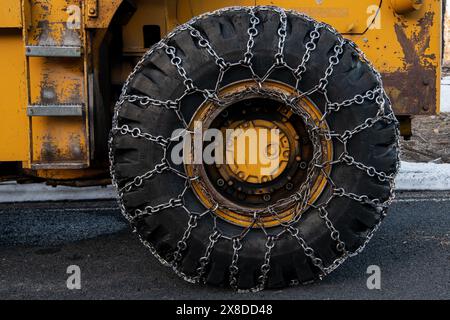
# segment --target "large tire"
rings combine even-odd
[[[398,125],[383,89],[380,77],[352,42],[345,39],[336,60],[331,57],[337,52],[333,49],[343,38],[329,26],[318,23],[303,15],[273,7],[231,8],[198,17],[188,23],[204,37],[218,56],[231,63],[242,61],[247,48],[252,13],[259,19],[252,58],[254,73],[261,78],[276,61],[279,39],[284,33],[280,31],[280,19],[285,13],[287,20],[283,60],[294,69],[302,62],[312,32],[316,27],[320,34],[299,84],[299,91],[306,92],[318,84],[332,61],[336,62],[326,88],[329,101],[346,102],[335,107],[327,117],[334,149],[334,161],[327,186],[316,203],[327,203],[326,212],[310,205],[298,221],[293,221],[289,227],[253,228],[238,242],[231,240],[242,228],[208,214],[198,218],[190,213],[200,213],[206,210],[189,187],[185,190],[186,180],[174,171],[158,165],[163,157],[163,148],[156,137],[169,138],[175,129],[183,127],[180,117],[173,109],[179,102],[182,117],[188,123],[195,111],[205,99],[202,93],[194,90],[185,96],[186,82],[173,62],[178,62],[167,50],[167,46],[174,47],[188,78],[192,80],[195,88],[212,90],[219,73],[218,63],[213,55],[193,37],[187,25],[180,26],[146,54],[126,83],[121,99],[117,104],[111,137],[111,168],[113,179],[119,191],[121,209],[144,243],[163,263],[170,266],[186,280],[225,287],[231,286],[240,290],[284,287],[292,284],[305,283],[320,279],[344,261],[347,257],[359,252],[371,237],[386,213],[386,209],[393,197],[393,181],[398,169]],[[246,65],[231,67],[226,72],[221,87],[240,80],[256,78]],[[294,87],[297,80],[287,68],[278,68],[268,77]],[[326,101],[323,92],[319,90],[309,96],[324,113]],[[272,234],[283,228],[288,230],[274,240],[274,246],[266,233]],[[215,222],[219,224],[220,234],[216,239],[213,235]],[[343,138],[346,142],[348,153],[343,156]],[[146,214],[145,207],[156,209],[154,214]],[[134,177],[150,172],[142,181]],[[184,167],[176,167],[182,173]]]

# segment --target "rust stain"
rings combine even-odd
[[[68,138],[67,143],[63,143],[63,147],[57,144],[62,142],[55,137],[50,134],[48,134],[43,137],[43,141],[41,147],[40,153],[40,157],[39,161],[47,163],[55,163],[67,161],[84,161],[86,157],[86,153],[79,134],[71,134]]]
[[[436,68],[431,61],[437,59],[434,54],[428,55],[424,54],[430,45],[430,28],[433,24],[434,12],[428,12],[417,23],[418,32],[413,34],[410,39],[406,34],[405,29],[401,23],[395,24],[395,30],[397,38],[403,50],[404,56],[404,65],[403,70],[383,74],[383,80],[388,94],[393,101],[395,112],[400,115],[434,113],[436,109]]]
[[[85,153],[85,149],[81,142],[81,138],[79,134],[73,134],[69,136],[68,146],[68,150],[67,155],[71,160],[80,161],[84,161],[86,157]]]
[[[49,135],[45,135],[43,138],[43,142],[41,148],[40,157],[40,161],[45,162],[53,162],[60,159],[62,153],[55,142],[54,143],[53,137]]]
[[[73,4],[80,5],[80,1],[73,1],[65,0],[66,4],[62,6],[59,5],[46,0],[44,1],[34,1],[33,5],[33,13],[36,13],[33,19],[35,21],[33,28],[30,32],[30,36],[33,40],[33,43],[40,45],[49,45],[47,46],[57,45],[76,46],[81,45],[82,40],[81,31],[77,29],[71,30],[66,27],[67,19],[66,9],[68,5]],[[59,9],[62,12],[58,12]]]
[[[71,104],[69,103],[77,104],[83,101],[82,82],[81,76],[64,75],[61,70],[60,72],[55,72],[55,74],[51,76],[47,73],[42,75],[42,79],[39,85],[40,91],[40,103],[49,105],[50,104]],[[51,65],[50,67],[45,67],[51,71]],[[55,75],[59,79],[54,79]]]

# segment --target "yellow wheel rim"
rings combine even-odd
[[[302,147],[301,139],[306,137],[299,137],[289,119],[293,113],[287,106],[280,105],[277,111],[288,121],[273,121],[258,118],[250,120],[236,119],[220,129],[223,131],[227,129],[241,129],[252,128],[257,131],[263,129],[276,129],[280,130],[279,141],[273,141],[269,139],[266,147],[270,148],[275,143],[279,149],[280,162],[276,170],[261,176],[261,163],[239,163],[233,158],[222,165],[216,165],[217,171],[223,181],[224,187],[235,182],[241,182],[259,189],[256,193],[268,191],[264,189],[264,184],[275,181],[281,177],[289,167],[289,158],[301,163],[302,159],[298,152]],[[192,190],[204,206],[212,211],[219,217],[238,226],[259,228],[264,227],[273,227],[291,221],[306,211],[308,206],[300,211],[296,203],[292,203],[276,213],[243,203],[235,203],[218,191],[216,183],[205,173],[204,165],[187,163],[184,168],[191,179]],[[219,98],[229,97],[234,95],[238,96],[244,92],[276,92],[285,96],[292,96],[296,90],[282,83],[267,80],[260,86],[250,80],[229,85],[220,91]],[[317,201],[327,184],[327,178],[331,170],[330,162],[333,157],[333,148],[331,139],[321,136],[320,140],[321,156],[321,163],[325,164],[322,169],[314,177],[307,200],[308,205]],[[201,105],[192,118],[188,129],[194,131],[194,122],[201,121],[204,125],[203,130],[207,130],[211,123],[227,106],[218,106],[208,101]],[[309,98],[304,97],[295,103],[306,114],[316,126],[326,132],[330,132],[327,123],[323,120],[323,114]],[[259,152],[250,148],[244,151],[247,156],[253,152]],[[230,148],[225,145],[225,151],[228,160]],[[255,224],[255,212],[259,213]],[[193,149],[188,157],[192,157]],[[266,193],[262,198],[269,197]]]

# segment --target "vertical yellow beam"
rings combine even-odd
[[[1,161],[22,161],[27,162],[29,159],[29,145],[28,130],[29,132],[28,118],[26,115],[26,76],[24,52],[24,47],[22,39],[22,31],[18,28],[0,28],[0,68],[2,75],[0,79],[0,157]]]

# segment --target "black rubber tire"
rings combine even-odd
[[[249,17],[248,9],[224,11],[198,19],[193,24],[211,44],[216,52],[228,62],[236,62],[242,59],[248,40]],[[387,174],[396,174],[398,163],[398,125],[396,121],[381,120],[371,127],[352,137],[349,146],[351,154],[356,160]],[[329,216],[348,252],[355,252],[364,245],[385,214],[384,210],[344,197],[337,197],[332,200],[328,208]],[[176,100],[186,89],[176,69],[163,49],[157,49],[145,58],[143,65],[131,78],[128,94],[144,95],[161,100]],[[296,283],[306,283],[318,279],[321,273],[292,236],[286,234],[277,241],[272,253],[266,288],[280,288]],[[113,177],[120,188],[136,176],[152,169],[160,162],[163,150],[148,141],[113,132],[111,146]],[[134,224],[139,235],[154,251],[159,258],[170,263],[178,243],[186,229],[189,217],[182,208],[171,208],[149,217],[138,220]],[[375,88],[379,83],[373,71],[348,42],[331,77],[328,92],[331,101],[342,101]],[[181,123],[173,111],[151,105],[145,108],[136,103],[126,102],[118,108],[115,123],[120,126],[126,124],[157,136],[169,137],[174,129],[181,127]],[[198,87],[211,89],[219,71],[213,59],[204,49],[199,48],[188,31],[180,31],[164,41],[176,48],[188,75]],[[142,186],[124,194],[122,201],[124,213],[130,215],[137,208],[164,203],[181,192],[185,181],[172,173],[165,172],[145,181]],[[322,261],[325,267],[332,265],[342,254],[336,247],[336,241],[331,239],[330,232],[316,210],[310,208],[302,217],[296,226],[307,243]],[[354,166],[338,164],[333,167],[331,175],[334,182],[348,192],[386,201],[391,195],[390,184],[370,176]],[[260,229],[253,229],[242,242],[243,247],[239,253],[237,285],[241,290],[256,287],[261,272],[260,268],[264,260],[266,236]],[[262,76],[274,62],[278,41],[279,15],[276,10],[255,11],[261,22],[258,26],[259,34],[256,38],[253,61],[256,72]],[[193,230],[179,267],[185,278],[195,277],[200,257],[204,254],[213,226],[212,217],[204,216]],[[285,60],[291,66],[299,65],[314,24],[300,15],[287,12],[287,34],[285,48]],[[301,83],[301,90],[305,91],[317,84],[329,63],[329,59],[337,42],[337,36],[327,29],[321,29],[317,47],[311,57]],[[229,266],[233,255],[232,242],[221,239],[214,247],[205,276],[206,283],[225,287],[229,285]],[[344,108],[331,116],[328,123],[331,129],[339,133],[352,129],[377,114],[378,107],[375,101],[365,101],[360,105],[354,105]],[[203,100],[201,96],[194,95],[182,102],[182,113],[188,121]],[[249,78],[251,74],[243,68],[232,68],[227,73],[224,84]],[[189,189],[185,202],[189,209],[201,212],[205,210]],[[292,76],[282,70],[271,77],[290,85],[294,85]],[[221,227],[231,232],[240,228],[221,221]],[[342,152],[342,145],[334,141],[335,158]],[[318,202],[329,197],[331,187],[327,186]],[[323,97],[315,94],[314,98],[317,105],[324,105]],[[390,103],[386,97],[385,114],[392,114]]]

